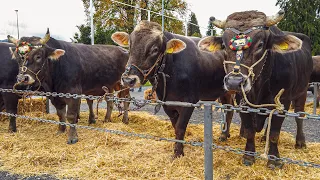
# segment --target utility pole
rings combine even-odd
[[[17,19],[17,27],[18,39],[20,39],[19,36],[19,27],[18,14],[18,10],[15,10]]]
[[[94,33],[93,18],[93,0],[90,0],[90,14],[91,28],[91,45],[94,45]]]

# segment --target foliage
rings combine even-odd
[[[125,6],[125,5],[114,2],[110,0],[95,0],[94,5],[96,13],[94,15],[94,24],[101,24],[101,28],[110,28],[115,29],[118,31],[124,31],[129,33],[133,31],[134,26],[141,20],[148,20],[148,15],[147,11],[143,10],[136,10],[134,7],[138,7],[150,10],[156,12],[161,12],[161,1],[149,0],[118,0],[119,2],[132,5],[133,7]],[[183,0],[164,0],[164,9],[166,9],[164,15],[174,17],[185,16],[187,8],[187,3]],[[174,20],[169,18],[165,18],[165,30],[171,32],[179,34],[183,34],[183,22],[178,20]],[[159,14],[151,13],[151,21],[158,22],[161,26],[161,17]],[[90,0],[83,0],[84,5],[87,16],[89,17],[89,6]]]
[[[276,6],[277,5],[286,12],[284,19],[278,24],[279,28],[286,31],[297,32],[302,33],[310,37],[312,44],[312,55],[320,55],[320,0],[298,0],[300,1],[294,0],[277,0]]]
[[[197,19],[195,13],[191,12],[189,19],[188,28],[187,27],[188,32],[188,36],[192,36],[201,37],[199,38],[203,37],[201,35],[200,28],[199,28]],[[191,23],[193,24],[190,24]]]
[[[83,24],[79,26],[77,26],[77,27],[80,33],[79,35],[79,33],[75,33],[74,38],[76,42],[86,44],[91,44],[91,40],[90,33],[91,35],[91,30],[90,26],[88,26]]]
[[[96,26],[94,37],[94,43],[97,44],[114,44],[114,43],[111,38],[112,33],[116,32],[115,31],[114,29],[103,29],[100,25]],[[83,24],[79,26],[77,26],[77,27],[80,33],[75,33],[74,38],[75,42],[80,43],[87,44],[91,44],[91,28],[89,25],[85,25]]]
[[[209,30],[206,31],[206,35],[209,36],[211,36],[211,29],[213,31],[212,34],[213,32],[212,36],[215,36],[216,34],[216,30],[214,25],[209,21],[208,24],[207,29]]]

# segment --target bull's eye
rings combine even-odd
[[[264,44],[264,43],[265,42],[261,41],[258,46],[259,49],[263,48]]]
[[[38,62],[41,60],[41,56],[39,55],[35,55],[34,60]]]
[[[158,48],[156,47],[152,49],[152,54],[154,54],[158,53]]]
[[[225,49],[225,43],[223,42],[221,46],[221,49]]]

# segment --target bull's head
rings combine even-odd
[[[44,78],[46,69],[48,65],[48,59],[54,60],[58,60],[60,56],[64,55],[65,51],[60,49],[54,49],[45,44],[50,40],[49,28],[46,33],[44,38],[34,37],[23,37],[19,40],[16,39],[9,35],[8,36],[8,40],[16,45],[16,48],[10,48],[13,58],[17,60],[19,65],[19,73],[17,77],[17,82],[20,86],[27,86],[32,85],[38,87],[38,89],[41,84],[41,82]]]
[[[213,52],[220,50],[225,50],[227,57],[224,62],[225,70],[227,74],[224,79],[224,86],[226,90],[235,91],[240,92],[242,86],[245,92],[249,92],[252,88],[252,84],[256,81],[259,75],[262,71],[267,58],[270,51],[281,53],[285,53],[301,49],[302,41],[294,36],[285,34],[277,35],[270,31],[269,27],[273,26],[281,20],[284,15],[283,11],[278,12],[275,16],[271,16],[267,17],[264,13],[255,11],[247,11],[241,12],[234,13],[228,16],[227,20],[221,21],[211,17],[210,19],[213,24],[218,27],[224,29],[223,35],[220,37],[207,37],[201,40],[198,45],[201,50]]]
[[[145,21],[141,21],[130,35],[124,32],[117,32],[111,35],[112,40],[119,45],[123,47],[129,47],[130,51],[129,58],[126,70],[123,74],[121,79],[122,83],[126,86],[133,87],[138,87],[142,84],[146,83],[153,75],[163,59],[166,53],[167,54],[177,53],[183,50],[186,46],[184,42],[178,39],[167,40],[164,35],[159,24],[153,22]]]

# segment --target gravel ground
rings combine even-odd
[[[320,123],[315,120],[305,120],[304,123],[304,129],[307,142],[320,142]],[[25,178],[22,178],[22,176],[15,174],[11,174],[5,171],[0,171],[0,180],[13,180],[17,179],[30,180],[56,180],[56,178],[52,176],[48,175],[38,176],[33,176]],[[290,133],[294,135],[296,134],[296,124],[294,118],[291,117],[287,117],[284,122],[283,127],[282,125],[282,130]],[[195,109],[190,120],[190,123],[199,124],[203,124],[204,114],[204,110],[199,109]],[[143,99],[143,91],[147,88],[143,86],[142,92],[137,92],[138,88],[133,91],[135,92],[131,92],[131,97],[132,96],[138,99]],[[161,109],[157,114],[160,118],[164,120],[168,120],[168,117],[163,110],[162,106]],[[146,106],[137,111],[147,111],[153,113],[155,108],[152,106]],[[220,119],[220,113],[216,112],[213,112],[213,119],[214,123],[218,123]],[[238,113],[235,113],[232,122],[238,125],[240,124],[240,118]],[[81,111],[87,111],[88,107],[86,103],[81,103]],[[313,95],[308,91],[308,102],[312,101]],[[55,109],[51,103],[50,109],[50,113],[56,113]],[[99,105],[99,108],[106,108],[106,103],[104,102]],[[93,105],[96,107],[96,104]]]

